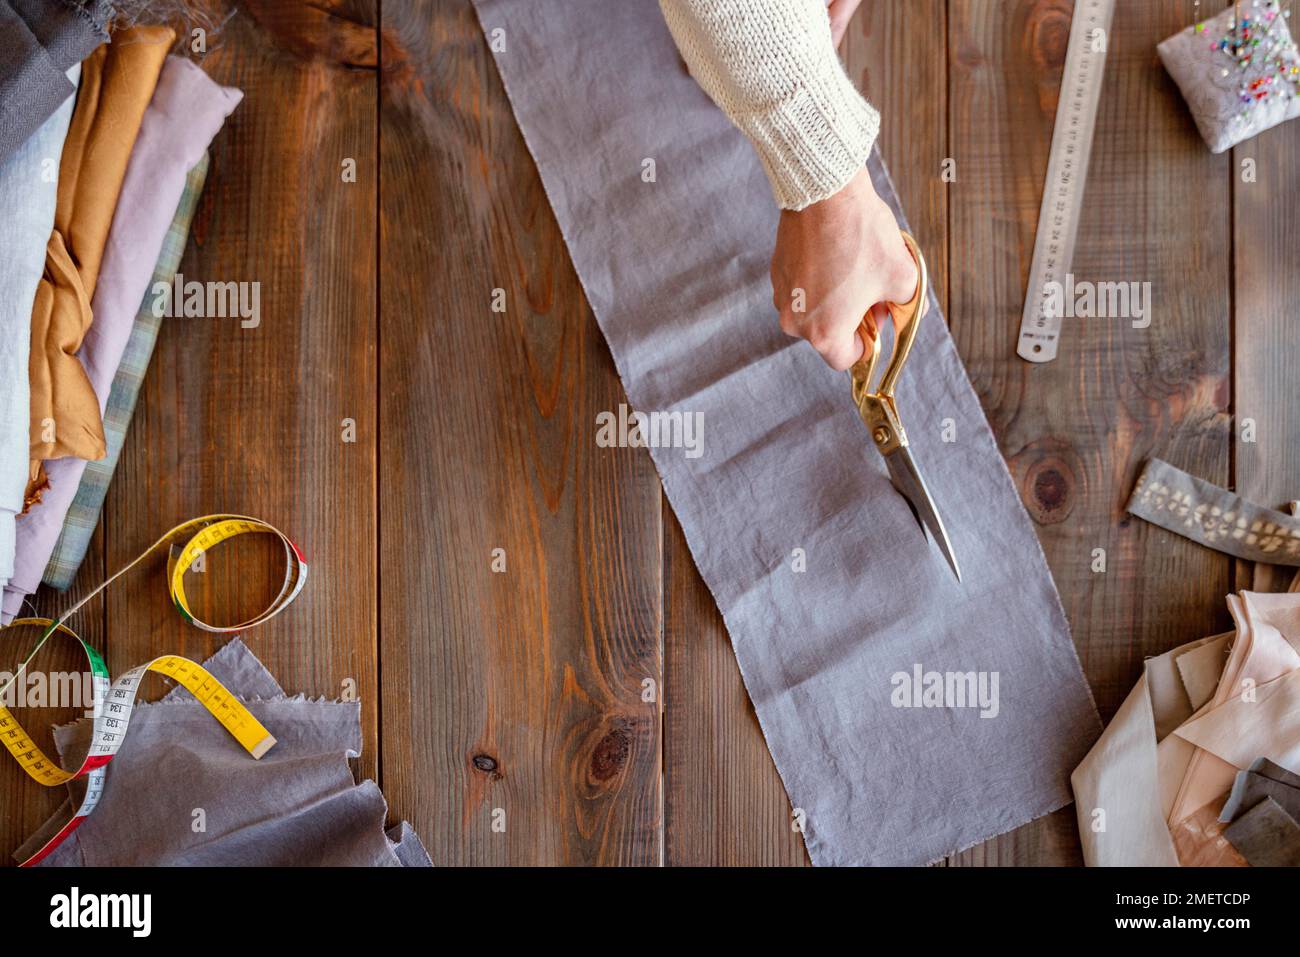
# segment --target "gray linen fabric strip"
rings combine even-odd
[[[0,0],[0,161],[23,144],[76,89],[65,74],[108,38],[106,27],[113,10],[107,2],[79,2],[75,0]]]
[[[1290,566],[1300,566],[1300,517],[1253,504],[1236,493],[1195,477],[1157,458],[1152,458],[1143,469],[1127,506],[1128,512],[1206,547],[1244,560]]]
[[[1069,774],[1100,731],[1100,724],[1039,545],[933,296],[897,399],[916,455],[950,532],[965,578],[959,584],[894,488],[851,402],[848,378],[827,369],[808,346],[781,335],[772,306],[768,269],[778,215],[755,153],[688,76],[653,0],[612,5],[595,0],[474,0],[485,32],[501,29],[495,60],[582,282],[635,410],[690,414],[704,441],[698,450],[658,446],[650,450],[697,564],[725,619],[750,697],[816,864],[925,864],[1069,803]],[[903,217],[879,156],[869,164],[878,189]],[[970,706],[982,686],[988,707]],[[642,176],[654,159],[653,183]]]
[[[275,680],[243,643],[235,639],[203,664],[243,701],[278,741],[261,760],[253,761],[187,690],[176,688],[157,703],[138,705],[122,748],[109,767],[105,794],[92,816],[40,866],[232,865],[253,866],[431,866],[427,854],[409,827],[399,825],[392,840],[385,834],[386,803],[374,782],[355,783],[347,759],[361,752],[359,703],[284,697]],[[55,743],[65,766],[71,764],[66,756],[85,753],[91,724],[84,720],[55,729]],[[20,858],[40,846],[71,814],[67,805],[17,852]]]

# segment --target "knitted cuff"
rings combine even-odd
[[[863,99],[836,60],[832,58],[818,74],[808,79],[791,97],[765,110],[735,117],[735,121],[755,146],[772,186],[776,201],[782,209],[798,210],[827,198],[840,190],[864,167],[879,131],[880,114]]]

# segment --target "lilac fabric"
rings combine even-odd
[[[103,410],[138,310],[147,292],[164,239],[183,192],[188,170],[198,162],[226,119],[242,99],[242,91],[215,84],[194,62],[169,56],[143,121],[131,156],[108,240],[92,305],[93,321],[79,355]],[[46,462],[50,485],[41,503],[17,521],[16,571],[4,591],[2,622],[7,624],[20,610],[24,599],[38,587],[85,469],[85,460],[65,458]]]

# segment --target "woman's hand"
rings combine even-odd
[[[906,303],[914,296],[918,279],[917,267],[905,245],[894,214],[875,191],[865,166],[842,190],[827,199],[797,211],[785,210],[781,212],[771,270],[774,305],[780,314],[780,326],[787,335],[808,340],[832,369],[846,370],[863,355],[864,345],[856,330],[869,311],[888,302]]]

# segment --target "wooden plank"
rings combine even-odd
[[[1234,409],[1235,489],[1251,501],[1282,509],[1300,496],[1300,389],[1295,375],[1300,363],[1300,337],[1296,333],[1296,318],[1300,313],[1300,276],[1297,272],[1295,251],[1300,242],[1300,195],[1294,187],[1300,180],[1300,125],[1292,121],[1234,148],[1232,174],[1234,185],[1233,259],[1235,264],[1234,325]],[[1236,587],[1267,591],[1285,591],[1295,576],[1294,570],[1277,566],[1240,564]]]
[[[790,805],[765,744],[719,613],[693,563],[677,521],[666,508],[665,653],[669,700],[665,718],[665,815],[667,863],[675,865],[771,865],[807,863],[807,853],[792,826]],[[864,4],[849,27],[842,50],[848,73],[882,113],[881,149],[893,173],[918,241],[923,245],[942,302],[947,269],[946,192],[939,175],[946,153],[946,38],[943,0]]]
[[[1080,280],[1151,282],[1154,312],[1148,329],[1122,319],[1067,320],[1060,359],[1038,367],[1012,358],[1032,250],[1072,5],[1061,0],[974,0],[950,5],[952,147],[960,172],[951,197],[952,248],[963,253],[953,261],[951,322],[963,355],[1042,541],[1103,718],[1108,720],[1136,681],[1144,657],[1224,628],[1228,567],[1223,557],[1126,516],[1123,508],[1143,461],[1155,454],[1214,482],[1228,480],[1229,263],[1223,251],[1230,225],[1227,158],[1211,156],[1199,143],[1176,89],[1153,55],[1153,45],[1189,22],[1191,13],[1175,4],[1119,4],[1109,41],[1106,77],[1074,271]],[[1072,807],[959,856],[960,863],[1076,864],[1079,860]],[[1092,571],[1095,548],[1106,549],[1106,572]]]
[[[671,866],[804,866],[809,862],[801,837],[793,826],[790,804],[766,744],[744,684],[722,618],[691,557],[681,527],[665,501],[665,659],[666,701],[664,721],[665,863]]]
[[[659,483],[645,450],[596,448],[595,416],[626,401],[469,3],[383,5],[381,144],[381,524],[384,786],[393,813],[413,822],[438,864],[651,864],[660,861],[660,637],[662,622]],[[653,681],[653,701],[641,700],[645,680]],[[491,309],[498,288],[505,312]]]
[[[953,184],[944,180],[944,162],[951,157],[948,136],[947,0],[895,0],[889,3],[863,3],[849,28],[842,50],[848,74],[881,113],[882,126],[877,144],[889,168],[914,235],[925,254],[931,283],[947,315],[948,301],[948,197]]]
[[[364,745],[359,771],[372,777],[377,769],[375,308],[377,75],[356,52],[357,36],[369,36],[373,62],[376,37],[370,4],[328,4],[327,36],[299,48],[294,16],[260,23],[256,2],[229,21],[203,66],[215,80],[244,88],[246,97],[213,143],[209,175],[181,270],[187,280],[260,283],[260,324],[245,329],[238,318],[166,319],[106,506],[108,568],[123,566],[173,523],[208,512],[231,511],[263,517],[298,541],[311,563],[308,586],[292,608],[274,621],[242,636],[288,691],[335,697],[353,694],[361,698]],[[166,599],[162,556],[109,591],[109,665],[115,674],[165,650],[202,658],[226,641],[184,624]],[[270,539],[249,536],[215,550],[194,584],[195,607],[202,617],[225,623],[262,607],[279,590],[284,558]],[[343,180],[346,159],[356,160],[356,182]],[[355,441],[346,441],[344,419],[355,420]]]

